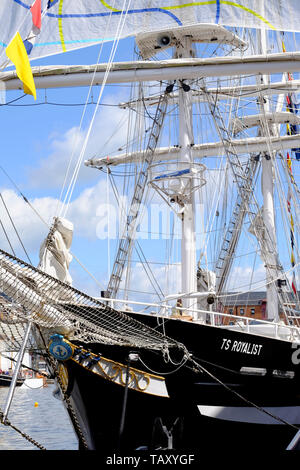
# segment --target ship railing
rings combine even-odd
[[[137,301],[126,299],[115,299],[100,297],[96,300],[107,303],[113,308],[117,308],[124,312],[131,312],[137,314],[148,314],[162,318],[174,318],[184,321],[192,321],[193,323],[204,324],[224,329],[228,329],[238,331],[255,334],[261,336],[274,337],[280,339],[284,339],[288,341],[300,342],[300,326],[293,324],[287,324],[282,321],[276,322],[272,320],[255,319],[247,316],[242,316],[209,310],[193,309],[188,309],[184,307],[170,305],[166,302],[156,303]],[[295,321],[295,316],[291,316],[291,320]],[[144,307],[139,309],[137,307]]]

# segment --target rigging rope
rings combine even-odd
[[[65,332],[69,338],[87,342],[101,342],[105,344],[115,344],[159,350],[164,350],[170,347],[183,348],[182,344],[169,338],[103,303],[63,283],[0,249],[0,271],[1,275],[0,290],[5,293],[5,297],[1,298],[3,304],[2,323],[13,321],[10,317],[13,311],[14,318],[21,323],[29,321],[44,328],[64,328]]]
[[[129,0],[126,9],[125,6],[128,0],[124,0],[122,11],[118,24],[117,29],[109,59],[97,101],[97,106],[100,101],[102,97],[107,79],[111,69],[113,61],[120,38],[122,34],[123,29],[127,15],[131,2],[131,0]],[[96,105],[84,142],[70,183],[70,184],[67,192],[64,199],[63,204],[65,207],[64,212],[64,216],[66,216],[71,198],[78,176],[81,165],[87,146],[88,141],[93,127],[97,111],[97,107]],[[103,42],[101,48],[102,50]],[[96,72],[96,67],[94,72]]]
[[[31,265],[32,263],[23,243],[18,232],[10,214],[10,213],[4,200],[2,193],[0,193],[0,197],[7,214],[12,225],[19,241],[23,249],[28,260]],[[2,223],[1,224],[2,226]]]
[[[43,224],[44,224],[50,231],[51,227],[49,224],[34,207],[25,195],[24,195],[16,184],[4,169],[1,165],[0,168],[2,171],[6,176],[14,187],[19,195],[21,196],[24,201],[31,209],[36,215]],[[95,282],[101,289],[101,290],[105,290],[103,286],[95,276],[88,270],[86,266],[83,265],[76,255],[72,252],[69,252],[72,256],[81,267]],[[0,219],[0,224],[6,235],[7,240],[9,244],[13,254],[15,255],[15,253],[6,233],[2,223]]]

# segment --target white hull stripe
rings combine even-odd
[[[253,407],[208,406],[204,405],[198,405],[198,409],[202,415],[222,420],[239,422],[261,424],[284,424],[265,413]],[[300,406],[284,406],[282,407],[261,407],[266,411],[286,421],[291,424],[300,424]]]

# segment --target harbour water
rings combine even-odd
[[[36,389],[30,389],[27,387],[18,387],[15,392],[8,418],[12,425],[28,435],[40,444],[47,450],[78,450],[78,442],[68,415],[62,402],[57,399],[52,395],[56,387],[52,383],[47,386]],[[15,430],[8,426],[0,425],[0,450],[31,450],[39,450],[39,448],[29,442]],[[3,412],[8,390],[8,388],[0,388],[0,407]]]

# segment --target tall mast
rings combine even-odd
[[[277,288],[275,281],[278,272],[277,267],[277,244],[275,222],[274,197],[274,160],[276,152],[262,154],[262,173],[261,184],[263,199],[263,208],[262,215],[265,227],[265,234],[266,240],[263,257],[266,267],[266,276],[267,284],[266,288],[267,308],[267,318],[279,320],[279,309]],[[257,30],[259,53],[263,54],[267,54],[267,34],[265,29]],[[269,112],[269,102],[262,95],[260,98],[260,106],[263,113]],[[267,85],[269,80],[268,76],[261,74],[261,84]],[[266,131],[272,133],[269,127]],[[264,3],[262,7],[264,10]]]
[[[195,205],[195,191],[200,189],[205,183],[202,174],[206,167],[202,163],[194,162],[193,107],[193,98],[189,83],[185,76],[179,72],[172,78],[177,81],[178,91],[178,114],[179,118],[178,143],[178,153],[173,154],[172,148],[167,148],[167,153],[159,158],[155,158],[157,154],[155,146],[151,145],[151,157],[147,162],[147,168],[144,173],[145,179],[149,174],[149,183],[163,198],[172,208],[181,221],[181,279],[180,292],[166,296],[165,300],[182,298],[182,307],[194,316],[192,312],[197,309],[197,297],[204,297],[212,291],[197,293],[197,272],[195,218],[196,214]],[[183,66],[185,61],[194,60],[193,43],[217,43],[228,44],[237,48],[244,48],[246,44],[231,32],[219,25],[202,23],[194,26],[184,27],[176,27],[169,30],[162,30],[139,34],[136,38],[137,45],[143,59],[148,59],[155,56],[160,52],[174,46],[174,62],[179,62]],[[123,246],[121,240],[119,251],[121,255],[116,257],[116,272],[113,272],[113,284],[117,287],[121,280],[128,253],[128,248]],[[112,163],[112,159],[106,159],[99,167],[94,158],[85,163],[96,168]],[[166,98],[165,103],[174,86],[170,82],[163,94]],[[162,119],[161,124],[157,128],[158,132],[162,130]],[[155,133],[157,142],[159,133]],[[159,120],[155,116],[154,123]],[[118,290],[114,288],[111,292]]]
[[[195,198],[193,188],[194,182],[192,176],[186,184],[186,192],[183,204],[182,218],[181,253],[181,288],[183,294],[195,293],[197,289],[196,272],[197,268],[196,259],[195,213]],[[193,162],[191,147],[194,142],[193,133],[192,102],[188,83],[182,80],[179,90],[179,101],[178,105],[179,115],[179,132],[180,162],[179,167],[191,169]],[[192,43],[189,37],[185,36],[177,47],[176,52],[176,58],[183,58],[192,57]],[[192,309],[195,303],[195,299],[187,297],[183,299],[183,308]]]

